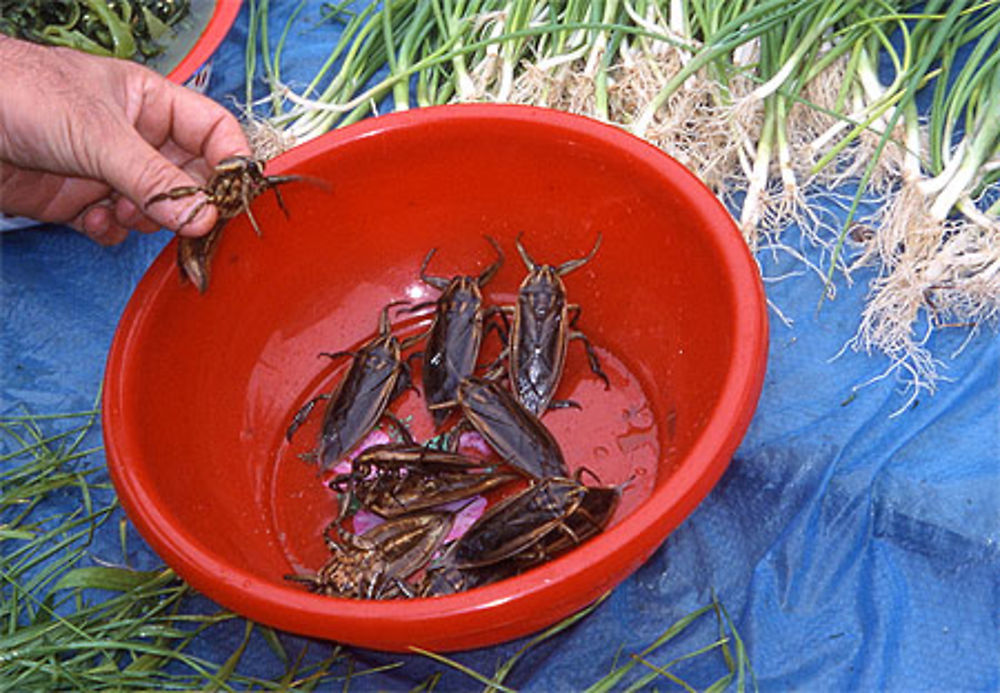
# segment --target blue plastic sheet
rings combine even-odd
[[[938,331],[929,343],[948,376],[933,396],[922,395],[896,416],[908,400],[905,383],[894,374],[856,388],[888,370],[887,358],[842,349],[855,332],[872,273],[857,273],[850,285],[838,277],[837,297],[817,310],[822,284],[788,253],[778,252],[758,256],[765,279],[768,297],[791,324],[771,315],[771,347],[764,391],[748,433],[720,484],[661,549],[580,624],[528,651],[505,683],[513,688],[542,691],[582,689],[608,672],[614,663],[648,646],[674,621],[719,597],[746,646],[758,685],[764,690],[1000,690],[1000,368],[1000,341],[992,329]],[[0,272],[3,320],[1,413],[74,411],[91,407],[97,396],[113,331],[134,286],[168,239],[166,233],[132,237],[116,248],[101,248],[65,228],[42,227],[3,233]],[[403,666],[352,681],[352,690],[411,688],[444,671],[439,690],[478,688],[473,680],[425,657],[352,650],[356,669],[402,661]],[[248,17],[246,7],[215,57],[210,95],[228,105],[243,94],[243,55]],[[648,658],[657,665],[714,641],[718,632],[714,619],[706,619]],[[231,621],[195,645],[198,654],[221,663],[231,654],[243,636],[243,624]],[[259,635],[254,636],[238,670],[254,676],[279,677],[285,668]],[[528,641],[456,654],[453,659],[488,675]],[[673,669],[702,688],[726,672],[721,656],[703,656]],[[283,69],[313,68],[326,47],[304,38],[286,44]],[[109,524],[90,549],[94,562],[120,556],[118,533]],[[139,568],[157,567],[159,560],[138,537],[129,538],[130,563]],[[334,644],[280,635],[292,654],[308,644],[312,660],[327,656]],[[276,26],[296,3],[275,2],[271,12]],[[208,613],[218,608],[204,599],[187,606]],[[816,260],[820,252],[802,240],[797,249]],[[793,228],[784,241],[799,243]]]

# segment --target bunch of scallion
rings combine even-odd
[[[994,321],[1000,309],[1000,48],[1000,0],[865,1],[859,0],[564,0],[396,0],[328,6],[310,20],[303,1],[283,26],[270,26],[268,0],[253,0],[247,55],[247,104],[258,104],[248,121],[261,155],[268,156],[380,110],[470,101],[534,104],[580,113],[621,126],[650,141],[689,167],[732,209],[751,248],[785,248],[780,233],[793,223],[821,250],[821,261],[811,264],[833,296],[832,274],[872,263],[879,269],[853,345],[858,349],[882,351],[910,376],[914,394],[935,388],[938,371],[926,339],[942,326],[978,327]],[[316,19],[339,24],[339,32],[309,83],[290,85],[282,75],[284,42],[305,33],[314,41]]]

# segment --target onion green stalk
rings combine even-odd
[[[568,0],[556,4],[527,0],[391,0],[332,18],[340,25],[327,57],[305,89],[292,90],[277,68],[278,47],[266,44],[267,1],[258,0],[252,15],[250,54],[273,52],[275,66],[264,71],[269,111],[262,117],[292,145],[376,112],[458,101],[512,102],[559,108],[617,124],[663,149],[697,174],[735,214],[751,247],[782,247],[781,232],[793,224],[824,250],[827,296],[833,296],[834,275],[873,262],[880,270],[854,344],[858,349],[881,351],[912,376],[914,391],[934,388],[937,367],[912,328],[924,316],[933,325],[983,322],[1000,311],[1000,284],[986,264],[962,259],[1000,256],[996,235],[1000,220],[1000,87],[1000,0],[874,0],[669,0]],[[850,200],[838,222],[815,210],[813,199],[831,190],[845,194]],[[877,232],[863,247],[848,246],[847,233],[860,222]],[[859,219],[863,199],[875,203],[875,216]],[[917,105],[926,94],[932,98],[929,110]],[[281,39],[297,28],[287,25]]]

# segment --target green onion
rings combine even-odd
[[[516,102],[560,108],[615,123],[652,142],[693,170],[735,213],[750,246],[790,249],[780,240],[784,229],[794,224],[825,253],[825,297],[834,297],[833,276],[873,262],[879,272],[852,346],[882,352],[911,379],[912,395],[935,388],[938,368],[925,343],[934,330],[949,324],[979,325],[1000,313],[1000,241],[1000,120],[995,115],[1000,107],[1000,1],[824,0],[611,0],[547,3],[534,0],[391,0],[350,15],[336,13],[341,35],[306,89],[296,92],[272,69],[265,76],[271,112],[260,116],[286,147],[386,108],[396,110],[451,101]],[[830,191],[841,194],[851,187],[840,224],[816,212],[813,199]],[[253,14],[248,56],[273,50],[260,42],[268,2],[259,2]],[[876,231],[861,253],[844,254],[848,231],[860,222]],[[881,209],[874,218],[858,219],[862,199]],[[917,96],[929,92],[933,103],[926,116],[918,115]],[[878,72],[882,59],[889,66],[887,84]],[[919,323],[930,325],[927,335],[913,334]]]

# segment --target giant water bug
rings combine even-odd
[[[554,437],[538,418],[520,403],[511,392],[494,380],[472,377],[462,380],[458,390],[458,399],[464,418],[487,442],[500,457],[523,474],[535,480],[551,477],[565,477],[569,473],[561,449]]]
[[[485,493],[517,479],[518,475],[501,472],[495,468],[456,452],[430,449],[410,441],[378,445],[365,449],[352,461],[350,472],[339,475],[329,482],[330,488],[344,494],[341,516],[346,513],[352,499],[356,499],[362,508],[387,518],[396,517],[407,513],[420,511]]]
[[[388,303],[380,314],[378,334],[355,352],[345,351],[320,354],[332,358],[352,356],[352,362],[346,374],[331,394],[324,394],[310,400],[295,416],[285,435],[289,440],[320,399],[330,399],[324,414],[319,442],[315,453],[322,468],[329,468],[368,433],[387,412],[388,404],[412,386],[407,362],[402,357],[402,352],[413,340],[399,341],[391,331],[388,314],[389,308],[405,302]]]
[[[477,276],[457,275],[450,279],[426,274],[427,267],[436,250],[429,251],[420,268],[420,279],[443,292],[434,303],[435,311],[423,355],[421,375],[425,399],[430,409],[435,425],[440,426],[449,414],[451,408],[433,406],[455,401],[457,388],[463,378],[473,375],[479,354],[484,330],[484,317],[482,287],[496,274],[504,259],[502,250],[493,238],[486,236],[487,241],[495,248],[498,258]]]
[[[396,596],[409,596],[413,591],[403,581],[425,565],[439,548],[452,527],[454,516],[451,512],[436,511],[408,515],[388,520],[359,535],[350,534],[336,527],[337,537],[330,536],[331,529],[327,531],[327,544],[333,555],[318,573],[285,576],[290,580],[306,584],[312,591],[331,596],[372,599],[380,599]]]
[[[296,175],[268,176],[264,174],[264,161],[241,155],[225,158],[219,163],[210,178],[204,185],[176,187],[153,196],[144,204],[148,206],[164,200],[177,199],[201,193],[206,197],[195,205],[181,223],[178,231],[192,221],[204,206],[211,205],[217,208],[218,220],[207,234],[198,237],[178,236],[177,264],[182,277],[190,280],[202,294],[206,291],[209,279],[210,262],[224,226],[229,219],[245,211],[256,234],[260,237],[261,231],[250,209],[250,202],[266,190],[273,190],[280,208],[287,218],[288,212],[277,186],[291,182],[306,181],[326,187],[323,181]]]
[[[564,406],[574,404],[569,402],[554,402],[553,398],[563,373],[569,340],[583,341],[591,370],[604,381],[606,388],[611,386],[607,376],[602,370],[597,355],[587,337],[575,327],[581,311],[578,305],[568,303],[566,290],[562,277],[590,261],[600,246],[602,238],[599,234],[593,248],[585,257],[567,261],[558,266],[538,264],[533,260],[520,242],[520,235],[516,240],[516,246],[529,272],[519,287],[509,338],[509,372],[514,392],[525,407],[539,417],[551,406]]]
[[[546,478],[503,500],[486,511],[459,540],[455,548],[455,566],[461,569],[482,567],[503,561],[529,549],[553,529],[561,525],[581,504],[586,494],[586,486],[574,479],[562,478]]]

